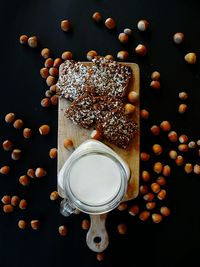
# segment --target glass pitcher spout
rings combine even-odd
[[[70,203],[69,202],[67,199],[63,199],[60,204],[60,212],[63,216],[67,217],[71,215],[76,209],[77,208],[73,207],[74,206]]]

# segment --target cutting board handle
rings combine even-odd
[[[87,244],[90,249],[95,252],[100,252],[104,251],[107,247],[109,243],[109,238],[106,230],[105,225],[107,214],[106,212],[106,214],[96,215],[90,215],[90,220],[91,220],[90,224],[90,228],[87,234],[86,241]]]

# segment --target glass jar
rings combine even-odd
[[[83,212],[96,215],[106,213],[119,205],[126,193],[128,180],[130,175],[129,167],[123,159],[109,147],[99,141],[91,139],[84,142],[74,151],[65,163],[60,172],[58,177],[59,185],[62,187],[65,197],[61,204],[60,213],[67,217],[77,209]]]

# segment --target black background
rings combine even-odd
[[[159,138],[151,137],[149,129],[153,124],[157,124],[166,119],[170,121],[173,129],[179,134],[186,133],[194,142],[200,138],[199,119],[200,75],[199,61],[195,66],[190,66],[183,60],[185,53],[195,51],[199,60],[200,37],[199,18],[200,1],[164,1],[92,0],[59,0],[27,1],[2,0],[0,4],[1,43],[0,136],[1,143],[6,139],[12,139],[15,145],[23,150],[23,158],[17,162],[12,161],[9,153],[0,148],[0,165],[10,164],[12,170],[9,176],[0,176],[0,196],[16,194],[27,199],[29,206],[26,211],[15,210],[12,214],[5,214],[0,210],[0,267],[65,266],[107,266],[154,266],[158,267],[199,266],[200,219],[199,210],[199,191],[200,181],[198,176],[193,174],[186,175],[182,167],[178,167],[166,156],[169,149],[177,146],[170,143],[164,133]],[[138,63],[141,71],[141,107],[150,110],[150,120],[141,122],[141,150],[150,152],[153,143],[158,142],[162,144],[165,152],[161,159],[163,163],[172,165],[172,174],[167,179],[167,198],[164,203],[171,208],[171,216],[158,225],[151,222],[142,222],[126,213],[116,210],[110,213],[106,224],[110,238],[110,244],[105,253],[105,260],[99,263],[94,252],[90,251],[85,242],[86,232],[81,229],[81,221],[88,216],[83,214],[64,218],[59,213],[59,202],[53,203],[49,200],[49,194],[56,189],[56,160],[51,160],[48,156],[49,149],[57,145],[57,108],[44,109],[39,105],[47,86],[38,73],[44,62],[40,54],[42,47],[49,47],[54,58],[60,56],[63,51],[71,50],[76,60],[86,60],[86,52],[93,49],[102,55],[111,54],[116,57],[117,52],[125,48],[130,52],[129,61]],[[48,170],[48,175],[40,181],[32,181],[28,188],[22,187],[18,181],[19,176],[25,173],[28,168],[42,166]],[[18,118],[23,118],[26,127],[33,128],[33,138],[26,140],[22,137],[22,132],[5,123],[3,118],[7,112],[15,112]],[[95,25],[90,16],[98,10],[104,18],[113,17],[117,23],[117,29],[111,33],[102,25]],[[20,34],[37,35],[40,41],[40,48],[34,49],[18,44]],[[189,93],[188,112],[182,116],[176,111],[180,102],[177,95],[181,90]],[[40,218],[41,228],[34,232],[29,225],[25,231],[18,229],[17,223],[19,219],[31,220]],[[133,28],[134,33],[129,45],[124,46],[119,43],[116,36],[126,27]],[[155,92],[149,87],[150,75],[155,69],[161,72],[161,90]],[[134,49],[138,43],[144,43],[148,48],[148,56],[142,59],[134,53]],[[136,27],[137,21],[144,18],[150,22],[150,30],[145,33],[139,32]],[[179,46],[173,43],[172,36],[177,31],[185,32],[186,42]],[[59,28],[62,19],[69,19],[74,27],[72,33],[65,33]],[[45,123],[49,123],[52,129],[50,136],[43,137],[38,134],[38,127]],[[126,222],[129,231],[123,236],[117,235],[117,224]],[[59,236],[57,229],[60,224],[67,224],[69,232],[67,237]],[[199,158],[196,151],[187,155],[187,162],[198,163]],[[141,168],[150,168],[156,158],[152,158],[149,164],[141,163]],[[140,197],[128,204],[139,203],[142,208],[145,202]]]

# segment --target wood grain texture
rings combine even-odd
[[[79,126],[74,124],[68,119],[64,115],[65,110],[71,103],[65,99],[61,98],[59,99],[58,118],[58,173],[67,159],[71,155],[72,151],[68,150],[63,146],[63,142],[65,138],[73,139],[74,146],[75,148],[81,144],[84,141],[90,138],[91,130],[85,129]],[[131,171],[131,176],[129,182],[127,191],[123,201],[127,201],[137,197],[139,190],[139,175],[140,147],[140,136],[139,131],[126,151],[125,149],[118,148],[118,147],[108,142],[104,142],[123,158],[127,163]],[[133,73],[133,77],[130,82],[129,87],[129,91],[136,91],[139,95],[139,68],[137,64],[133,63],[123,63],[123,64],[131,67]],[[137,123],[140,129],[140,113],[139,100],[136,105],[136,110],[133,115],[133,121]],[[64,193],[62,189],[58,185],[58,192],[61,197],[64,197]],[[84,65],[89,65],[93,63],[87,62],[83,62]]]

